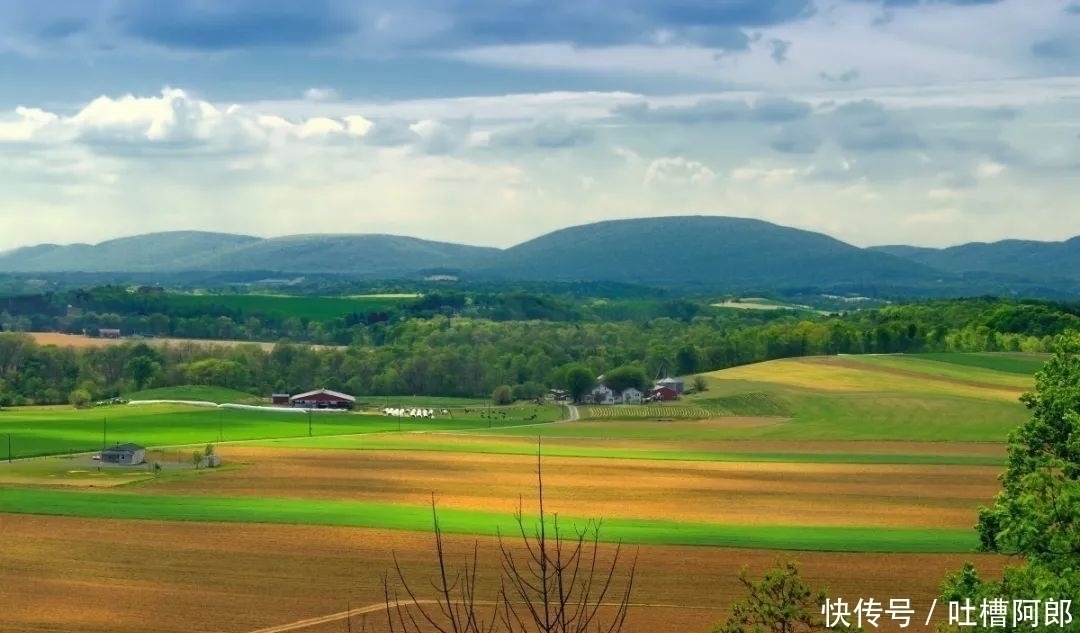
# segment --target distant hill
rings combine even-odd
[[[335,273],[374,276],[408,275],[424,269],[439,268],[457,269],[486,262],[499,255],[500,249],[431,241],[401,236],[370,234],[366,235],[302,235],[267,239],[249,243],[200,263],[198,269],[219,271],[266,270],[275,269],[291,273]]]
[[[174,231],[148,234],[111,240],[94,245],[85,244],[36,246],[0,253],[0,270],[15,272],[61,272],[72,271],[95,272],[144,272],[166,270],[185,270],[195,268],[208,259],[261,240],[250,236],[197,231]]]
[[[277,271],[289,273],[334,273],[364,275],[406,275],[425,268],[469,266],[479,264],[499,253],[499,249],[429,241],[408,237],[385,235],[301,235],[267,239],[249,236],[193,231],[155,233],[117,239],[97,244],[43,245],[24,248],[0,254],[0,272],[127,272],[131,273],[197,271]]]
[[[952,273],[984,272],[1013,275],[1030,279],[1066,278],[1080,281],[1080,236],[1061,242],[1049,242],[1022,240],[1006,240],[990,243],[975,242],[941,249],[898,245],[872,247],[868,250],[892,254],[914,262]]]
[[[307,275],[343,275],[376,279],[418,279],[434,272],[468,282],[551,281],[604,282],[711,291],[813,290],[901,296],[948,296],[990,294],[1068,298],[1080,294],[1080,238],[1058,243],[1011,241],[937,249],[906,246],[859,248],[820,233],[786,227],[758,220],[716,216],[681,216],[607,221],[558,230],[507,249],[472,246],[391,235],[302,235],[272,238],[194,231],[156,233],[111,240],[99,244],[41,245],[0,253],[0,273],[65,274],[76,277],[149,279],[179,278],[217,283]]]
[[[735,289],[768,286],[800,287],[845,284],[925,284],[942,277],[939,272],[893,255],[867,251],[822,234],[781,226],[760,220],[709,216],[681,216],[609,221],[559,230],[505,250],[494,267],[480,272],[509,279],[584,280],[606,280],[647,284],[702,284]]]

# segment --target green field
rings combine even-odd
[[[1026,375],[1034,375],[1049,358],[1049,354],[1025,353],[929,353],[925,354],[916,354],[912,356],[929,360],[971,367],[978,367],[996,371]]]
[[[430,507],[385,503],[327,501],[303,499],[243,498],[133,494],[119,492],[15,489],[0,487],[0,504],[7,512],[117,519],[305,524],[429,531],[433,527]],[[970,552],[977,544],[977,535],[971,530],[928,529],[896,529],[843,527],[740,526],[649,520],[605,519],[600,535],[603,540],[639,544],[712,546],[848,552]],[[508,501],[508,511],[500,513],[449,509],[439,509],[440,525],[446,533],[495,536],[515,532],[512,511],[517,507]],[[559,517],[563,528],[587,526],[583,519]],[[533,523],[537,520],[526,515],[526,521]]]
[[[560,415],[557,407],[506,407],[507,416],[481,417],[478,410],[465,415],[461,410],[429,420],[348,413],[331,413],[319,412],[308,415],[291,410],[273,411],[257,411],[199,407],[180,405],[136,404],[77,410],[70,407],[52,407],[11,409],[0,412],[0,460],[100,450],[103,446],[131,442],[150,447],[309,436],[309,418],[311,435],[317,436],[423,430],[483,429],[522,424],[537,410],[550,420]],[[10,435],[10,456],[7,439]]]
[[[659,424],[630,426],[574,425],[503,429],[499,434],[575,438],[595,437],[649,440],[898,440],[1002,442],[1010,429],[1027,419],[1027,410],[1019,401],[1019,394],[1034,387],[1033,374],[1041,365],[1036,355],[951,354],[935,355],[879,355],[780,360],[706,374],[709,390],[674,403],[659,405],[580,406],[582,419],[607,422],[622,420],[729,418],[773,418],[760,424],[705,424],[674,427]]]
[[[569,457],[589,459],[622,459],[751,463],[887,464],[981,466],[1003,466],[1006,458],[993,456],[948,454],[859,453],[856,445],[851,452],[785,451],[758,451],[666,450],[595,445],[561,444],[550,440],[542,445],[542,454],[547,457]],[[574,423],[516,429],[523,442],[485,441],[485,437],[495,436],[500,439],[513,436],[504,429],[489,433],[485,430],[446,433],[444,441],[422,443],[401,434],[384,434],[359,436],[309,437],[253,441],[250,445],[307,449],[346,450],[379,450],[422,451],[503,455],[536,455],[537,447],[533,438],[538,435],[582,439],[586,436],[558,436],[558,428],[575,428]],[[613,423],[609,439],[632,437],[634,433],[623,424]]]
[[[416,299],[412,296],[364,295],[345,297],[311,297],[253,294],[189,294],[174,293],[167,295],[169,302],[180,307],[195,310],[205,310],[216,306],[230,310],[243,312],[246,316],[271,315],[286,318],[304,318],[324,322],[349,314],[391,309]]]
[[[248,393],[220,387],[192,385],[148,389],[124,395],[127,400],[181,400],[204,401],[218,403],[237,403],[256,404],[266,399]]]

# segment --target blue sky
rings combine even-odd
[[[127,234],[197,228],[268,236],[320,232],[387,233],[504,247],[564,226],[620,217],[696,214],[754,217],[829,234],[858,245],[905,243],[936,246],[1011,238],[1058,240],[1080,233],[1080,0],[440,0],[274,0],[0,0],[0,250],[35,243],[95,242]]]

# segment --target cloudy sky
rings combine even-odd
[[[196,229],[269,236],[299,233],[388,233],[483,245],[508,246],[557,228],[612,218],[698,214],[750,217],[823,232],[860,246],[895,243],[937,246],[1012,238],[1055,240],[1080,234],[1080,0],[300,0],[0,0],[0,250],[36,243],[92,242],[150,231]]]

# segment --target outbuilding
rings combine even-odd
[[[284,393],[272,393],[271,396],[271,401],[273,405],[277,405],[284,406],[290,404],[290,394]]]
[[[325,389],[319,389],[295,395],[289,398],[289,404],[294,408],[329,409],[352,409],[355,404],[355,397],[336,391]]]
[[[679,394],[674,390],[665,386],[660,386],[650,390],[649,399],[653,401],[671,401],[679,399]]]
[[[119,444],[118,445],[101,451],[100,460],[103,463],[110,463],[126,465],[136,465],[145,462],[146,448],[133,443]]]

